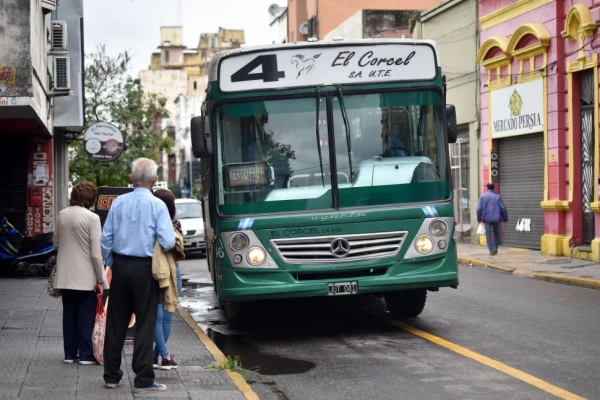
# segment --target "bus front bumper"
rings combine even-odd
[[[434,289],[442,287],[456,287],[458,283],[458,275],[456,254],[446,254],[442,256],[410,261],[373,266],[373,268],[386,268],[385,273],[377,276],[352,276],[352,272],[359,269],[335,269],[332,275],[330,270],[322,273],[328,273],[328,278],[319,279],[319,272],[313,273],[310,279],[297,279],[297,273],[283,270],[257,270],[226,268],[219,268],[218,287],[219,301],[224,302],[235,302],[276,299],[330,296],[330,283],[356,282],[357,288],[356,294],[381,294],[386,292],[413,289]],[[342,273],[344,277],[336,277],[335,273]]]

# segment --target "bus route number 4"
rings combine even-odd
[[[274,55],[262,55],[255,58],[243,67],[241,68],[231,76],[231,82],[243,82],[248,81],[261,80],[264,82],[276,82],[281,78],[285,78],[285,71],[278,71],[277,56],[273,54]],[[262,66],[262,72],[251,73],[259,66]]]

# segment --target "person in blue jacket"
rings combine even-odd
[[[487,183],[487,191],[479,199],[477,207],[477,219],[479,223],[484,223],[485,227],[487,244],[491,256],[497,254],[500,243],[500,238],[498,229],[501,222],[508,222],[508,216],[506,208],[500,195],[494,192],[495,187],[494,183]]]

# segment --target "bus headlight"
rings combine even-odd
[[[415,247],[418,252],[425,255],[431,253],[432,251],[434,246],[433,241],[430,237],[426,236],[420,236],[415,242]]]
[[[231,236],[230,241],[230,247],[235,251],[241,251],[245,250],[248,246],[249,245],[249,241],[248,237],[244,234],[240,233],[236,233]]]
[[[259,266],[264,263],[266,259],[266,255],[265,251],[261,248],[257,247],[252,247],[248,252],[247,256],[247,260],[249,264],[255,266]]]
[[[438,237],[445,236],[447,232],[447,224],[442,220],[439,220],[439,219],[432,222],[429,228],[431,234]]]

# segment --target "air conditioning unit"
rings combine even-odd
[[[52,21],[51,44],[50,52],[67,52],[68,50],[67,25],[66,21]]]
[[[70,90],[70,61],[69,56],[53,56],[53,89],[61,91],[64,90]]]

